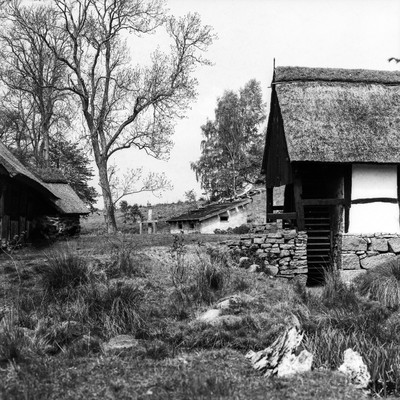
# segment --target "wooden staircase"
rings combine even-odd
[[[305,227],[308,237],[307,247],[308,277],[308,284],[313,285],[322,284],[324,280],[324,270],[330,267],[332,246],[331,243],[331,225],[330,210],[329,206],[304,206],[304,217]]]

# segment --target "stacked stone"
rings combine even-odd
[[[341,237],[342,246],[341,269],[346,270],[352,270],[369,269],[396,259],[396,255],[400,255],[400,235],[396,234],[390,234],[378,233],[376,234],[365,234],[361,235],[349,234],[343,234]]]
[[[308,270],[307,265],[307,236],[306,232],[296,232],[296,230],[280,229],[275,232],[271,232],[264,234],[245,235],[241,237],[239,241],[232,241],[227,243],[231,249],[237,249],[243,254],[253,253],[258,257],[259,261],[270,274],[290,278],[300,274],[307,274]]]

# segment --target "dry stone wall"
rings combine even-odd
[[[232,241],[228,241],[227,244],[232,250],[238,252],[242,255],[251,257],[261,268],[270,274],[279,277],[292,278],[298,275],[306,275],[308,271],[307,264],[307,232],[288,229],[280,229],[275,227],[274,229],[261,228],[254,233],[241,236],[239,240]]]
[[[396,255],[400,255],[400,235],[396,234],[389,234],[380,233],[376,234],[364,234],[360,235],[350,234],[342,234],[340,237],[342,252],[341,250],[340,268],[343,270],[366,270],[391,261],[396,260]]]

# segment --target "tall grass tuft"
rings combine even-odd
[[[62,297],[68,297],[70,293],[69,291],[80,286],[88,283],[91,278],[91,271],[86,260],[81,257],[68,247],[65,247],[51,252],[47,254],[47,263],[39,268],[42,279],[42,285],[46,293],[53,296]]]
[[[400,306],[400,260],[398,257],[397,259],[376,267],[359,276],[355,281],[356,286],[360,294],[380,302],[384,305],[391,308],[396,309]]]

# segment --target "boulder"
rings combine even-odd
[[[207,323],[211,323],[216,319],[222,314],[222,310],[220,309],[210,309],[202,314],[198,317],[197,318],[198,321]]]
[[[367,249],[367,242],[364,238],[357,236],[347,235],[343,235],[342,238],[342,250],[345,251],[366,251]]]
[[[360,265],[360,261],[359,257],[355,254],[342,254],[342,269],[345,270],[356,270],[361,268]]]
[[[400,253],[400,238],[398,237],[394,238],[389,239],[388,243],[389,247],[392,252],[397,254]]]
[[[242,268],[248,268],[252,263],[249,257],[241,257],[239,260],[239,267]]]
[[[302,373],[306,372],[311,371],[311,368],[313,360],[313,355],[306,350],[302,350],[298,356],[292,354],[282,359],[282,360],[277,369],[277,376],[280,377],[290,376],[298,373]]]
[[[372,249],[370,250],[381,252],[387,252],[388,250],[388,243],[387,239],[377,238],[372,238],[371,241],[372,245]]]
[[[363,389],[367,387],[371,378],[367,367],[359,353],[349,348],[344,353],[344,363],[337,369],[341,372],[348,376],[353,384],[357,387]]]
[[[276,266],[271,265],[267,265],[264,270],[266,274],[272,276],[276,276],[278,274],[279,270],[280,269]]]
[[[385,253],[383,254],[376,255],[369,257],[365,258],[361,260],[361,264],[362,268],[367,269],[369,269],[374,268],[387,263],[395,261],[397,258],[395,254],[391,253]]]
[[[261,268],[260,267],[258,264],[252,264],[248,269],[249,272],[254,273],[259,272]]]
[[[231,311],[235,312],[239,311],[244,304],[254,301],[254,297],[251,296],[243,293],[242,293],[238,295],[233,295],[222,299],[216,304],[216,308],[220,310]]]
[[[105,353],[119,353],[123,352],[127,350],[134,350],[140,352],[145,352],[144,346],[142,346],[141,341],[137,339],[130,335],[119,335],[109,340],[109,342],[103,344],[102,348]]]

